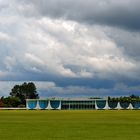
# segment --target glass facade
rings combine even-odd
[[[39,100],[39,105],[40,109],[46,109],[48,105],[48,101],[46,100]]]
[[[56,109],[59,108],[60,104],[60,103],[59,99],[58,101],[50,101],[50,104],[52,109]]]
[[[27,101],[27,105],[29,109],[35,109],[37,105],[37,100],[32,100],[28,102]]]
[[[123,109],[127,109],[129,107],[129,103],[127,102],[120,102],[120,104]]]
[[[140,102],[133,102],[132,105],[135,109],[140,109]]]
[[[104,109],[106,105],[106,100],[97,100],[96,102],[98,109]]]
[[[110,108],[113,109],[115,109],[117,106],[118,102],[114,101],[109,101],[108,103]]]
[[[64,110],[82,110],[86,109],[87,110],[91,110],[95,109],[95,101],[86,101],[82,100],[84,101],[62,101],[61,109]]]

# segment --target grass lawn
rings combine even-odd
[[[44,110],[46,111],[36,110],[33,111],[29,110],[20,110],[16,111],[10,110],[0,110],[0,140],[140,140],[140,110],[111,110],[77,111],[60,111],[54,110],[50,111]]]

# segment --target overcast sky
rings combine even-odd
[[[140,0],[83,0],[0,0],[0,96],[7,96],[14,85],[23,83],[25,81],[34,81],[37,86],[38,91],[41,97],[74,97],[105,96],[121,96],[133,94],[140,95],[140,13]]]

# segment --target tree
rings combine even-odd
[[[10,95],[13,97],[18,97],[20,99],[21,103],[25,105],[26,103],[26,99],[35,99],[39,98],[39,95],[37,93],[35,84],[33,82],[25,83],[27,82],[23,83],[22,85],[15,85],[11,90]]]
[[[18,107],[21,103],[20,99],[17,97],[7,96],[9,97],[1,98],[1,100],[3,103],[3,107]]]
[[[132,98],[138,99],[140,97],[138,96],[133,94],[129,96]]]
[[[4,102],[3,101],[4,97],[2,96],[0,100],[0,107],[4,107]]]

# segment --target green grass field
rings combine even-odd
[[[54,111],[56,110],[48,111],[40,111],[20,110],[16,111],[4,110],[0,112],[0,140],[140,140],[140,111],[132,110],[118,110],[120,111],[114,110],[110,110],[106,111],[102,110],[92,111]]]

